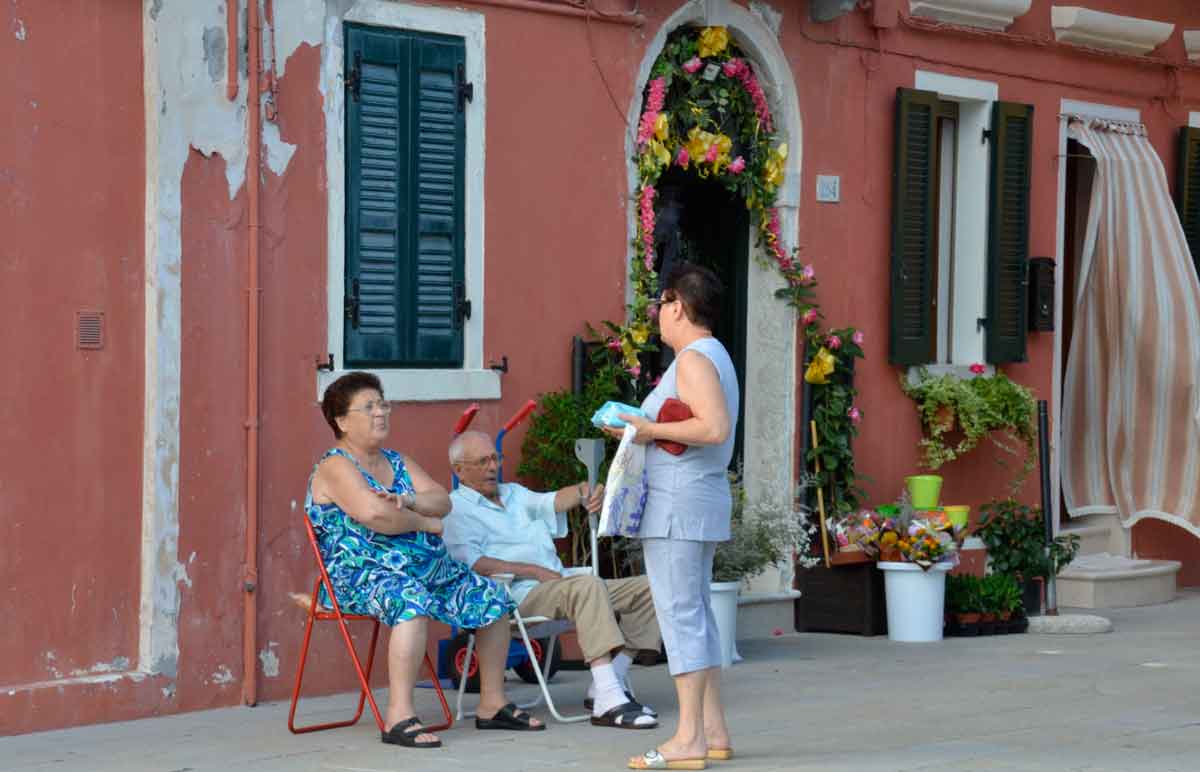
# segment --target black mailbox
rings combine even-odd
[[[1029,329],[1036,332],[1054,331],[1055,275],[1055,262],[1049,257],[1034,257],[1029,260],[1028,267],[1029,275],[1028,279]]]

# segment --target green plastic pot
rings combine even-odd
[[[970,507],[966,505],[950,505],[943,508],[948,520],[953,524],[965,528],[968,524]]]
[[[913,475],[905,478],[912,505],[916,509],[931,509],[937,507],[938,505],[943,478],[937,475]]]

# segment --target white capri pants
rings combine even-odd
[[[669,673],[674,676],[722,665],[719,633],[711,605],[712,567],[716,543],[665,538],[644,538],[642,542],[646,570],[662,636],[668,658]]]

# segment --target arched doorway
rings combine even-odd
[[[791,308],[773,297],[784,282],[773,268],[764,267],[765,255],[755,243],[752,223],[744,223],[744,251],[738,254],[740,277],[731,286],[744,310],[744,339],[742,434],[743,477],[749,500],[770,507],[791,508],[794,494],[797,447],[797,321]],[[779,139],[790,149],[775,200],[781,238],[788,245],[797,244],[802,136],[797,96],[793,77],[775,29],[754,12],[726,0],[691,0],[670,16],[652,38],[642,59],[628,113],[626,140],[629,201],[627,225],[631,240],[637,235],[639,173],[636,162],[638,124],[643,105],[643,95],[654,65],[673,31],[684,26],[727,28],[730,37],[752,65],[765,94]],[[773,591],[791,588],[790,572],[769,572],[755,583],[754,590]]]

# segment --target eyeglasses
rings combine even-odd
[[[494,453],[487,456],[472,460],[463,459],[462,463],[469,466],[484,468],[492,464],[499,466],[503,460],[503,455]]]
[[[680,297],[671,297],[669,298],[663,297],[652,301],[648,304],[660,309],[666,305],[680,300]]]
[[[378,402],[372,401],[368,401],[364,406],[348,408],[348,411],[361,412],[369,416],[377,412],[383,415],[391,414],[393,407],[391,404],[385,401]]]

